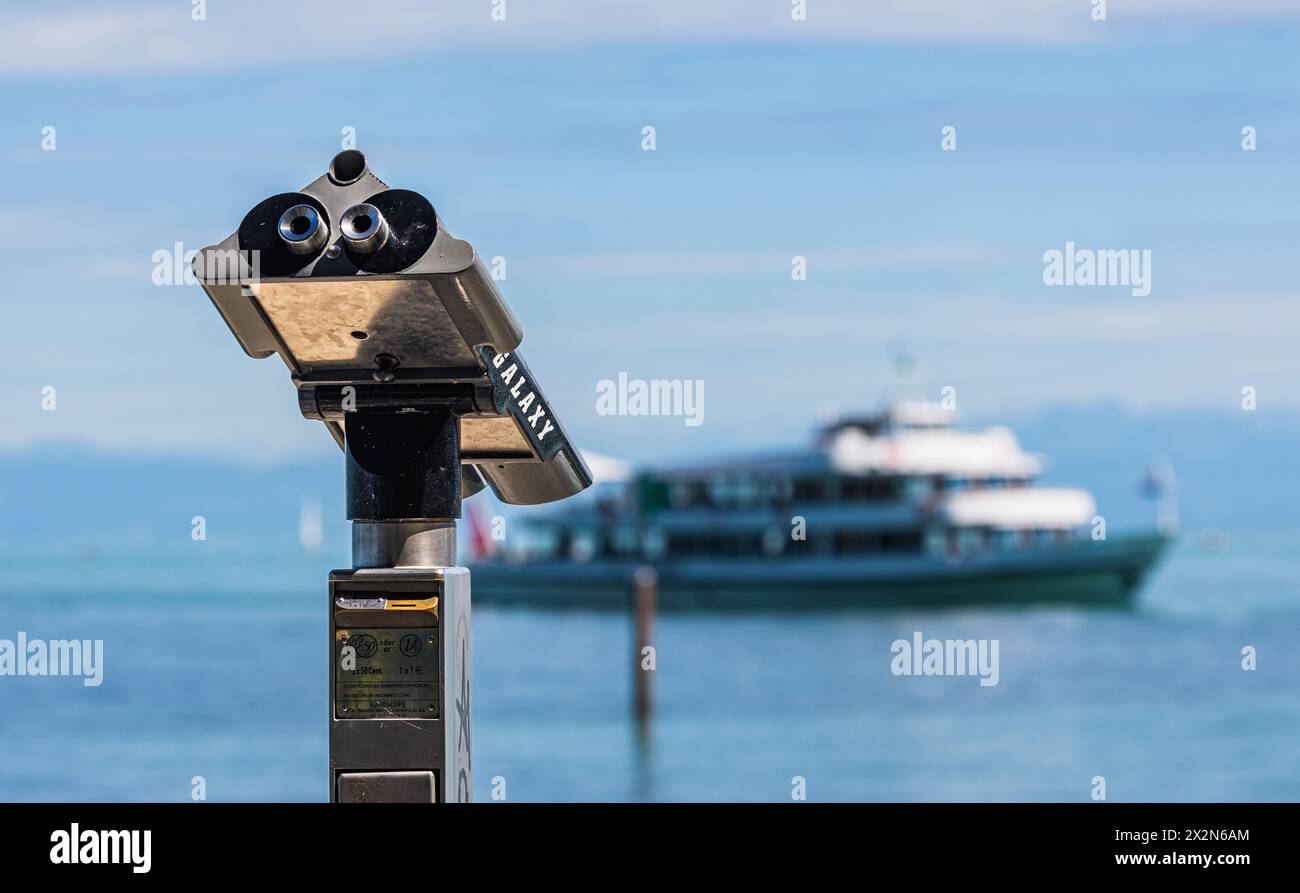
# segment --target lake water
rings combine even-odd
[[[793,777],[803,777],[809,800],[1087,800],[1100,774],[1110,800],[1300,800],[1300,533],[1236,533],[1214,550],[1185,535],[1130,613],[1055,609],[991,612],[716,616],[664,615],[657,621],[656,715],[648,746],[640,744],[631,720],[632,632],[627,615],[474,609],[474,760],[476,799],[490,801],[495,777],[510,801],[665,800],[790,800]],[[88,688],[75,678],[0,677],[0,800],[189,800],[193,776],[204,776],[209,800],[326,800],[326,654],[323,581],[329,566],[346,564],[346,554],[226,552],[196,542],[179,551],[126,554],[12,551],[0,558],[0,637],[104,639],[104,684]],[[926,637],[999,640],[1000,684],[982,688],[975,677],[899,677],[890,673],[891,643],[919,631]],[[1256,648],[1257,670],[1242,670],[1242,647]]]

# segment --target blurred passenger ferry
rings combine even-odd
[[[1176,522],[1167,517],[1157,530],[1137,535],[1107,536],[1090,492],[1034,485],[1042,463],[1020,448],[1012,431],[999,426],[976,432],[956,429],[953,412],[933,402],[898,401],[877,415],[843,419],[821,429],[811,449],[794,453],[656,469],[602,484],[600,463],[594,463],[598,483],[593,498],[555,513],[530,519],[506,538],[507,548],[472,566],[476,602],[565,607],[624,607],[636,569],[649,564],[658,572],[659,603],[662,608],[763,609],[1066,603],[1102,606],[1126,606],[1170,540]]]

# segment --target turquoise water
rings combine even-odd
[[[1158,571],[1132,613],[1051,609],[1011,612],[768,615],[751,617],[663,616],[657,623],[656,717],[648,746],[641,746],[630,719],[632,629],[626,616],[475,609],[475,797],[490,800],[494,777],[503,779],[507,800],[789,800],[793,776],[805,778],[809,800],[1086,800],[1101,774],[1110,800],[1300,800],[1300,533],[1241,533],[1213,551],[1188,535]],[[189,800],[193,776],[205,777],[208,800],[323,800],[326,796],[324,574],[347,555],[229,553],[196,542],[192,548],[160,554],[10,553],[0,558],[0,638],[97,638],[105,640],[104,683],[94,689],[73,678],[0,677],[0,800]],[[928,638],[994,638],[1000,641],[1000,683],[982,688],[973,677],[896,677],[890,673],[890,642],[919,630]],[[1241,669],[1244,645],[1257,649],[1258,670]]]

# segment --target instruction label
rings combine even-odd
[[[416,628],[354,628],[336,631],[335,654],[335,708],[337,718],[439,718],[441,710],[438,673],[438,631],[436,627]]]

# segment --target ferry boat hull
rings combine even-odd
[[[956,608],[982,606],[1070,605],[1103,608],[1130,608],[1140,586],[1172,540],[1168,535],[1152,533],[1098,541],[1088,540],[1014,553],[978,556],[952,561],[925,556],[834,558],[675,559],[655,566],[658,576],[658,605],[661,610],[751,611],[805,609],[827,610]],[[583,562],[568,560],[536,560],[515,564],[495,560],[471,565],[476,604],[562,609],[624,609],[630,604],[633,575],[643,562],[602,559]]]

